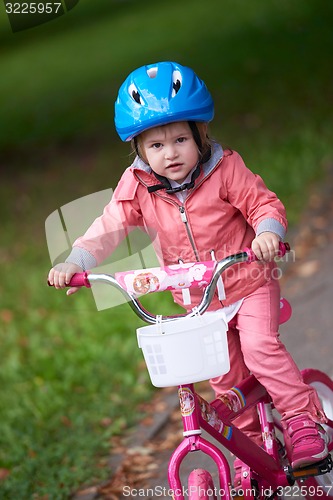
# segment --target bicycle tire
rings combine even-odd
[[[188,480],[188,500],[217,500],[216,492],[214,486],[213,480],[211,474],[207,470],[203,469],[194,469],[190,474]]]
[[[305,382],[315,388],[317,392],[325,413],[330,420],[333,420],[333,381],[324,373],[318,370],[313,369],[303,370],[302,376]],[[333,499],[333,470],[323,475],[309,478],[300,484],[301,491],[303,491],[305,496],[308,500]],[[328,434],[331,442],[333,440],[333,430],[323,425]]]

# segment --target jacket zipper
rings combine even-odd
[[[197,261],[199,262],[200,260],[198,251],[195,244],[194,239],[189,226],[185,208],[184,206],[179,206],[179,209],[182,221],[185,225],[188,237],[193,250]],[[197,188],[214,172],[220,163],[223,159],[223,156],[220,161],[216,164],[209,174],[200,181],[191,192],[188,197],[192,195],[192,194],[195,190]]]
[[[185,208],[184,206],[179,206],[179,209],[181,217],[182,222],[186,225],[185,226],[189,240],[195,255],[196,260],[199,261],[200,261],[198,252],[189,226]]]
[[[199,254],[197,249],[189,226],[185,208],[184,206],[180,206],[175,202],[157,193],[154,194],[178,207],[180,212],[182,222],[185,224],[186,231],[196,259],[198,262],[200,261]],[[204,177],[195,187],[196,188],[200,186],[216,169],[220,163],[223,159],[223,156],[211,171],[208,176]],[[138,174],[135,174],[138,179],[143,185],[147,187],[147,184],[144,182],[142,180]],[[190,196],[195,189],[188,195]]]

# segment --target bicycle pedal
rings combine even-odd
[[[319,462],[303,467],[295,469],[288,467],[288,472],[292,479],[295,480],[325,474],[329,472],[333,469],[333,464],[332,459],[330,454],[325,459]]]

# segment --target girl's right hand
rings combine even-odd
[[[50,271],[48,277],[48,282],[57,289],[62,289],[69,285],[71,279],[74,274],[83,272],[83,269],[79,266],[75,264],[71,263],[60,263],[53,267]],[[70,295],[76,292],[81,288],[78,287],[72,287],[67,290],[67,295]]]

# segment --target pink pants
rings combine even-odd
[[[325,422],[325,417],[316,392],[313,388],[303,382],[300,372],[292,358],[279,338],[278,328],[279,324],[279,313],[280,291],[278,280],[271,280],[244,299],[243,303],[236,316],[229,322],[228,340],[231,369],[227,374],[211,379],[210,383],[217,396],[223,393],[237,384],[251,373],[256,377],[267,390],[272,398],[275,407],[280,414],[283,422],[296,415],[305,413],[316,422]],[[236,419],[234,423],[250,437],[258,442],[261,434],[256,408],[252,408]]]

